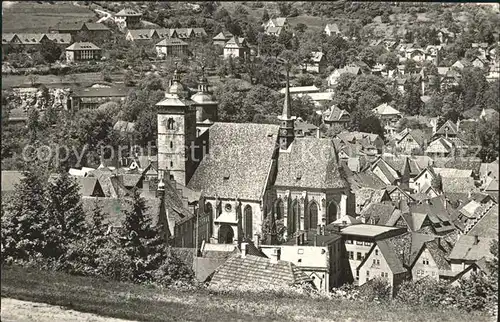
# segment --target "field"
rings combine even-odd
[[[211,294],[206,290],[190,291],[166,290],[145,286],[107,281],[98,279],[71,276],[66,274],[31,270],[15,267],[1,267],[1,297],[11,298],[63,306],[68,309],[117,318],[144,321],[274,321],[332,321],[336,320],[377,321],[490,321],[494,319],[480,313],[466,313],[453,310],[449,310],[401,306],[403,305],[354,302],[343,300],[333,300],[313,298],[304,296],[298,298],[278,297],[262,294],[229,294],[225,295]]]
[[[66,75],[62,78],[55,75],[38,75],[37,84],[43,84],[48,87],[69,86],[73,86],[77,85],[82,86],[88,86],[103,81],[101,73],[81,73],[77,74]],[[31,85],[29,78],[23,75],[2,75],[2,89],[6,89],[14,87],[30,87]],[[123,75],[119,74],[111,75],[113,81],[123,81]]]
[[[42,32],[48,32],[49,27],[54,27],[60,22],[70,23],[75,22],[84,22],[95,18],[95,13],[87,8],[73,5],[69,2],[54,2],[54,4],[45,3],[41,4],[34,2],[24,2],[4,1],[2,4],[2,25],[3,33]]]

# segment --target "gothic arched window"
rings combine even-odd
[[[307,229],[316,229],[316,228],[318,224],[318,207],[316,203],[314,201],[310,203],[309,208],[308,220],[306,220],[308,227],[304,227]]]
[[[278,220],[282,219],[284,215],[284,205],[282,199],[278,199],[275,205],[275,219]]]
[[[329,224],[337,220],[337,206],[335,202],[333,201],[331,201],[328,206],[328,213],[327,217],[328,219],[327,224]]]
[[[250,239],[251,239],[253,235],[252,226],[253,222],[252,218],[253,214],[252,213],[252,209],[250,205],[247,205],[244,209],[244,220],[243,222],[244,236]]]
[[[291,206],[292,208],[290,212],[291,214],[287,219],[288,235],[290,236],[294,234],[298,229],[298,219],[300,215],[300,206],[296,199],[294,200]]]

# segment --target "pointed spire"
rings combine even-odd
[[[291,103],[289,89],[289,71],[287,67],[286,72],[286,82],[285,97],[283,109],[282,114],[282,119],[290,119],[291,117]]]
[[[202,70],[201,74],[198,80],[198,91],[201,92],[206,92],[208,91],[207,87],[208,81],[205,75],[205,67],[203,64],[201,68]]]

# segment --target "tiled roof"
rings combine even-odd
[[[280,152],[278,159],[278,168],[277,177],[275,182],[275,186],[328,189],[343,188],[348,187],[347,181],[342,176],[337,163],[334,146],[331,139],[318,139],[296,138],[292,144],[289,152]]]
[[[380,105],[373,109],[373,112],[379,115],[401,115],[401,112],[400,112],[391,106],[386,103],[384,103]]]
[[[283,17],[278,17],[280,18],[276,18],[272,19],[273,24],[278,27],[283,27],[285,24],[287,20],[287,18]]]
[[[168,39],[164,39],[157,43],[156,46],[172,46],[176,45],[187,46],[188,44],[182,40],[177,38],[166,38]]]
[[[474,179],[470,177],[457,177],[459,178],[451,177],[442,177],[442,180],[443,192],[447,193],[450,192],[460,192],[467,193],[469,192],[479,190],[475,187],[474,180]]]
[[[124,8],[126,9],[123,9],[116,14],[114,15],[117,16],[142,16],[142,14],[132,9]]]
[[[461,235],[453,248],[449,257],[452,260],[470,260],[475,261],[480,259],[484,257],[490,258],[492,256],[489,250],[491,242],[495,240],[494,238],[489,238],[478,236],[478,244],[474,244],[475,236]]]
[[[222,31],[214,37],[213,36],[213,40],[228,40],[234,36],[230,33],[226,31]]]
[[[441,175],[441,177],[456,178],[461,178],[472,177],[473,173],[472,175],[473,170],[467,170],[448,168],[442,168],[434,167],[434,172]]]
[[[434,167],[443,168],[450,168],[466,170],[472,170],[475,175],[479,175],[480,166],[481,164],[481,160],[477,158],[459,157],[461,158],[449,157],[435,157],[433,162]]]
[[[361,216],[365,218],[365,222],[372,224],[372,223],[372,219],[376,221],[373,224],[380,225],[386,225],[389,219],[396,210],[396,207],[390,203],[371,203],[368,207],[364,208],[361,213]]]
[[[92,196],[96,190],[97,189],[102,189],[100,186],[99,181],[94,177],[74,177],[80,187],[80,192],[82,196]]]
[[[100,48],[94,44],[90,42],[76,42],[74,43],[65,49],[68,50],[100,50]]]
[[[58,33],[54,34],[46,34],[47,38],[57,44],[70,44],[72,39],[71,34],[67,33]]]
[[[445,138],[441,137],[431,142],[427,148],[426,147],[425,153],[450,153],[452,149],[453,144]]]
[[[250,286],[272,287],[276,286],[295,285],[310,282],[311,278],[304,273],[296,266],[290,262],[280,261],[275,264],[271,263],[270,259],[251,255],[247,255],[244,259],[239,256],[235,256],[229,259],[217,269],[211,281],[211,286],[225,286],[229,287]]]
[[[480,176],[489,176],[493,178],[499,179],[499,167],[498,163],[481,163],[480,168]]]
[[[350,113],[345,110],[343,110],[332,104],[331,109],[324,113],[324,117],[325,121],[333,122],[334,121],[339,121],[343,119],[344,118],[350,119]]]
[[[364,188],[381,189],[385,188],[386,184],[377,176],[369,169],[365,170],[365,171],[357,173],[353,173],[353,176],[348,177],[348,181],[353,189],[353,187]]]
[[[476,224],[472,229],[470,229],[467,235],[472,236],[478,235],[479,237],[494,238],[498,238],[499,227],[498,218],[498,203],[492,206]]]
[[[122,132],[133,133],[134,131],[135,124],[134,122],[130,122],[119,120],[118,120],[113,127],[114,130]]]
[[[246,42],[245,38],[234,36],[226,43],[225,47],[226,46],[230,46],[234,45],[238,47],[239,48],[244,48],[246,44]]]
[[[497,191],[499,190],[499,183],[497,179],[492,178],[488,177],[485,182],[481,189],[486,192]]]
[[[403,266],[403,264],[398,255],[394,245],[386,240],[381,240],[376,242],[376,243],[392,273],[395,274],[403,273],[407,271]]]
[[[77,90],[74,91],[71,95],[71,97],[83,98],[92,97],[126,97],[128,94],[128,89],[123,87],[114,86],[110,87],[89,87]]]
[[[226,198],[240,198],[254,200],[259,200],[269,172],[277,140],[278,126],[274,125],[245,123],[222,123],[216,122],[209,128],[209,154],[204,157],[187,186],[196,190],[203,190],[205,195]]]
[[[57,25],[57,29],[67,31],[65,30],[79,31],[83,28],[84,24],[83,22],[77,22],[73,23],[61,23]]]
[[[193,266],[192,268],[196,278],[200,282],[205,282],[215,271],[220,266],[227,261],[227,257],[218,258],[204,257],[193,257]]]
[[[456,124],[455,124],[449,120],[447,120],[436,132],[435,134],[438,134],[445,135],[447,131],[448,135],[452,134],[457,135],[458,133],[457,127]]]
[[[153,29],[136,29],[134,30],[128,30],[128,34],[135,40],[147,40],[152,39],[152,37],[157,30]]]
[[[436,264],[439,270],[450,270],[451,266],[446,258],[451,251],[451,245],[443,241],[439,241],[435,239],[431,241],[425,242],[425,247],[427,248]]]
[[[372,237],[376,237],[382,234],[393,231],[398,231],[400,228],[376,225],[362,224],[354,225],[342,229],[341,231],[342,235],[352,235]]]
[[[89,31],[106,31],[110,29],[105,25],[101,23],[85,23],[85,25]]]
[[[388,243],[392,244],[393,247],[400,260],[405,266],[409,267],[415,260],[425,242],[434,240],[437,237],[433,235],[419,233],[415,232],[407,232],[407,233],[390,238],[386,240]]]

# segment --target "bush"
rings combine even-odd
[[[391,297],[391,287],[389,283],[384,279],[379,278],[375,278],[362,285],[359,289],[359,295],[361,299],[368,301],[388,301]]]

